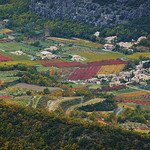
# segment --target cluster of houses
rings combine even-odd
[[[77,85],[78,83],[82,84],[80,83],[87,84],[95,84],[99,85],[104,81],[108,81],[109,83],[109,87],[117,86],[122,84],[121,81],[122,80],[123,80],[127,83],[124,84],[128,85],[127,84],[136,82],[142,84],[147,84],[146,81],[149,80],[150,80],[150,68],[144,69],[143,66],[144,63],[150,61],[150,60],[146,61],[142,61],[139,65],[137,65],[135,69],[131,70],[132,71],[121,72],[118,74],[108,74],[110,75],[100,74],[96,77],[98,78],[94,78],[88,79],[84,81],[72,81],[75,82]]]
[[[115,47],[115,45],[113,44],[115,44],[123,48],[128,50],[133,51],[132,48],[132,46],[137,44],[142,40],[147,38],[148,37],[144,36],[139,37],[137,41],[133,40],[131,41],[133,42],[121,42],[117,43],[117,36],[112,36],[110,37],[106,37],[105,39],[106,43],[103,47],[103,50],[112,51]]]

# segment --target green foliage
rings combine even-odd
[[[2,101],[0,104],[1,111],[0,112],[0,129],[1,133],[0,140],[1,149],[53,149],[51,150],[60,149],[80,149],[78,150],[87,149],[96,149],[94,150],[103,149],[134,149],[139,150],[143,149],[148,150],[150,147],[149,141],[150,137],[146,135],[142,135],[132,132],[121,130],[120,128],[116,128],[109,126],[104,126],[94,123],[89,123],[78,120],[71,120],[66,116],[57,114],[53,112],[52,113],[46,112],[40,109],[35,110],[31,108],[26,107],[26,108],[20,106],[14,105],[16,106],[6,104]]]
[[[45,95],[46,95],[50,94],[50,90],[47,88],[46,87],[43,91]]]
[[[83,106],[77,109],[89,112],[96,111],[110,111],[114,110],[117,106],[115,101],[114,98],[106,98],[106,100],[102,102],[97,103],[89,105]]]

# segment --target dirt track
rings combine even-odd
[[[104,101],[106,99],[96,98],[94,99],[93,99],[81,104],[75,105],[71,107],[66,110],[66,114],[68,114],[69,115],[71,111],[72,111],[77,107],[86,106],[84,105],[92,104]]]

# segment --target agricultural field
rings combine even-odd
[[[62,59],[54,59],[50,60],[37,60],[37,62],[41,64],[54,63],[65,63],[66,61]]]
[[[117,60],[105,60],[99,61],[89,62],[88,61],[87,66],[98,66],[111,65],[116,65],[127,64],[129,62],[129,63],[133,63],[133,61],[128,61],[124,61],[120,59],[115,59]]]
[[[30,59],[32,58],[27,55],[16,55],[12,53],[1,51],[1,48],[0,50],[0,55],[4,55],[11,58],[16,61],[23,60],[32,60]]]
[[[114,95],[117,95],[130,93],[139,92],[140,90],[128,88],[123,88],[125,89],[120,89],[116,91],[116,90],[112,92]]]
[[[76,38],[72,39],[68,39],[53,37],[48,37],[49,40],[52,40],[61,42],[70,44],[81,45],[86,47],[101,48],[102,48],[102,45],[98,43],[96,43],[86,40]]]
[[[57,73],[60,77],[62,82],[63,81],[64,81],[68,79],[68,78],[75,69],[76,68],[67,68],[63,69],[59,69],[57,72]]]
[[[0,62],[7,61],[13,61],[13,59],[4,55],[0,55]]]
[[[19,72],[15,70],[13,71],[0,71],[0,80],[7,82],[12,82],[17,80],[21,77],[16,77],[16,74]]]
[[[54,66],[59,68],[66,67],[79,67],[80,66],[81,67],[85,65],[86,64],[84,64],[77,62],[70,62],[56,63],[46,63],[48,62],[41,64],[46,67],[50,66]]]
[[[115,53],[106,53],[96,54],[85,52],[84,53],[80,53],[76,54],[86,58],[88,59],[84,61],[85,63],[90,62],[100,61],[105,60],[115,60],[119,58],[121,58],[125,55],[121,54]]]
[[[100,66],[94,66],[96,67],[92,66],[94,67],[79,69],[77,69],[69,76],[68,80],[83,80],[90,79],[90,78],[95,76],[99,70],[100,68]]]
[[[136,53],[128,56],[128,59],[134,59],[132,60],[136,59],[139,59],[140,56],[145,57],[146,57],[150,58],[150,52],[144,52],[142,53]]]
[[[34,65],[38,65],[39,63],[35,61],[27,60],[21,60],[23,61],[19,60],[21,61],[12,61],[4,62],[0,62],[0,66],[11,65],[24,64],[33,66]]]
[[[117,101],[119,101],[127,103],[131,103],[144,104],[148,104],[146,105],[150,104],[150,93],[148,92],[142,92],[144,91],[141,92],[131,93],[119,95],[116,96]]]
[[[110,65],[102,66],[98,72],[97,75],[102,74],[108,75],[111,74],[117,74],[121,72],[124,68],[125,66],[125,64],[120,64],[122,65]]]
[[[51,91],[53,91],[62,90],[60,88],[56,87],[47,87],[34,85],[30,84],[23,83],[19,83],[14,86],[13,87],[24,89],[32,90],[41,91],[42,91],[46,88],[47,88]]]
[[[24,52],[28,52],[27,53],[35,55],[37,51],[39,48],[31,46],[26,44],[15,42],[9,42],[5,43],[0,43],[0,50],[7,52],[9,52],[20,51],[20,50]]]
[[[5,34],[8,32],[12,32],[12,30],[8,29],[0,29],[0,33]]]
[[[135,130],[148,131],[150,132],[150,129],[146,124],[133,122],[127,122],[121,125],[121,127],[122,127],[129,130],[129,129],[132,130],[130,129]]]

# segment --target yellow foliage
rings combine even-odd
[[[53,37],[49,37],[47,38],[55,41],[58,41],[66,43],[71,43],[69,44],[75,43],[73,44],[80,45],[90,47],[98,48],[102,48],[102,45],[98,43],[93,42],[86,40],[76,38],[74,39],[68,39]]]
[[[127,57],[130,59],[139,59],[140,56],[145,57],[146,57],[150,58],[150,52],[144,52],[142,53],[136,53],[129,56]]]
[[[98,72],[97,75],[99,74],[103,74],[107,75],[112,74],[118,74],[119,73],[124,69],[125,65],[126,64],[122,64],[118,65],[110,65],[102,66]]]
[[[2,66],[9,65],[7,66],[12,65],[22,64],[29,65],[36,65],[41,64],[39,62],[35,61],[28,60],[25,60],[21,61],[10,61],[4,62],[0,62],[0,66]]]
[[[1,28],[0,33],[6,33],[11,31],[13,30],[7,29],[2,29]]]
[[[84,53],[78,53],[78,55],[79,55],[88,59],[89,60],[85,60],[85,62],[92,62],[96,61],[109,60],[117,60],[115,59],[120,58],[124,56],[123,54],[113,53],[105,53],[97,54],[86,52],[82,52]]]

